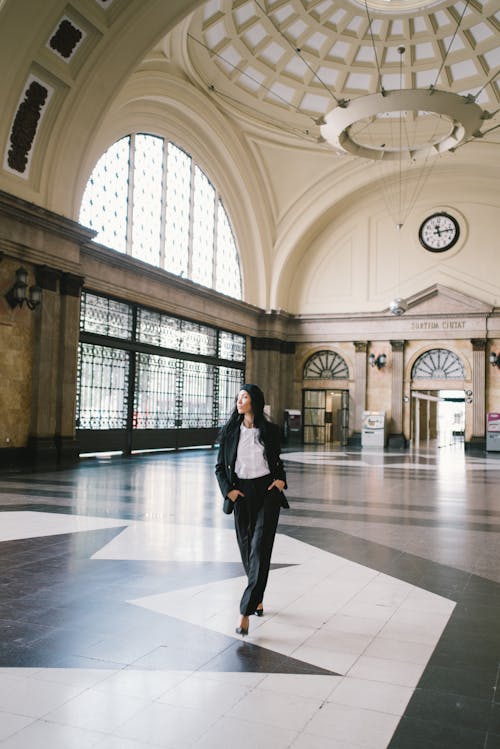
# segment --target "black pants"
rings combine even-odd
[[[262,602],[268,578],[273,545],[280,512],[281,502],[280,492],[276,489],[268,491],[268,487],[272,482],[272,477],[269,475],[255,479],[240,479],[238,486],[245,496],[237,499],[234,508],[234,517],[236,534],[243,565],[248,578],[248,583],[240,602],[240,612],[243,617],[253,614],[258,604]]]

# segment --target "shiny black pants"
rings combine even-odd
[[[258,604],[262,602],[268,578],[272,552],[281,506],[280,492],[275,489],[268,491],[268,487],[272,482],[272,477],[269,475],[255,479],[240,479],[238,486],[245,496],[238,499],[234,507],[234,520],[237,539],[243,565],[248,579],[248,583],[240,602],[240,612],[242,616],[248,616],[254,613]]]

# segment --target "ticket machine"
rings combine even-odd
[[[487,414],[486,427],[486,451],[500,451],[500,413],[492,412]]]
[[[362,417],[361,443],[362,447],[369,447],[384,448],[386,440],[385,412],[368,411],[364,411]]]
[[[296,443],[301,442],[302,424],[302,414],[300,410],[292,409],[286,409],[284,412],[284,438],[287,443]]]

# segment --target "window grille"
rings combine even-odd
[[[129,303],[116,301],[84,290],[81,302],[81,337],[78,372],[77,428],[94,430],[119,429],[145,430],[214,428],[223,424],[234,406],[236,396],[243,382],[246,351],[244,336],[154,311]],[[126,340],[126,350],[121,349],[116,339],[121,337]]]
[[[465,379],[465,374],[463,364],[457,355],[452,351],[445,349],[431,349],[419,357],[414,364],[412,371],[412,379],[456,379],[461,380]]]
[[[304,379],[348,379],[349,375],[347,364],[343,358],[335,352],[324,350],[316,353],[307,361],[304,370]]]
[[[181,368],[181,388],[182,406],[179,426],[186,428],[197,428],[218,426],[214,421],[213,411],[214,401],[214,377],[213,366],[200,362],[184,361]]]
[[[81,330],[88,332],[116,338],[131,339],[133,326],[133,312],[131,306],[114,300],[88,293],[82,293],[80,323]]]
[[[115,348],[84,343],[80,343],[79,352],[77,406],[77,428],[97,430],[108,429],[125,429],[127,424],[128,400],[128,384],[130,357],[129,352]]]
[[[226,331],[219,331],[219,340],[218,355],[220,358],[230,360],[242,362],[245,360],[245,341],[244,337],[236,334],[230,333]]]
[[[141,353],[137,355],[135,388],[133,428],[142,429],[157,429],[174,428],[176,424],[176,383],[177,379],[176,360],[168,357]]]

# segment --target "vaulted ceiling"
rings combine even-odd
[[[477,222],[463,208],[473,196],[498,194],[500,131],[500,3],[496,0],[155,0],[13,0],[0,0],[0,91],[1,189],[76,220],[84,187],[99,156],[115,140],[134,129],[174,135],[180,146],[193,153],[222,193],[239,242],[246,281],[246,300],[263,307],[304,308],[304,299],[324,299],[317,309],[331,309],[331,263],[335,263],[337,309],[380,309],[395,286],[396,248],[402,244],[413,251],[405,264],[410,294],[439,280],[465,292],[473,277],[480,297],[496,300],[490,266],[460,254],[454,267],[418,254],[417,226],[423,215],[445,200],[463,213],[470,247],[490,247],[495,231],[479,214],[496,206],[476,208]],[[398,139],[395,123],[409,127],[424,124],[424,137],[433,143],[455,128],[453,105],[442,115],[433,111],[433,91],[449,92],[462,107],[478,107],[482,115],[479,125],[453,153],[434,159],[433,186],[411,226],[393,242],[392,257],[379,263],[387,232],[361,224],[354,205],[379,218],[395,201],[374,205],[387,179],[367,159],[357,158],[324,138],[324,119],[353,103],[407,89],[427,93],[430,105],[402,112],[372,113],[356,122],[356,137],[373,143],[381,150]],[[329,236],[335,222],[339,231],[333,253]],[[475,268],[483,268],[481,281],[475,281]]]
[[[470,0],[427,2],[419,0],[227,0],[210,0],[196,11],[185,34],[192,79],[209,91],[222,107],[243,114],[280,134],[290,132],[314,142],[321,138],[318,122],[341,102],[385,90],[434,88],[472,97],[485,110],[492,114],[500,107],[500,6],[495,0]],[[496,115],[483,131],[500,122]],[[488,136],[498,142],[500,130]]]

